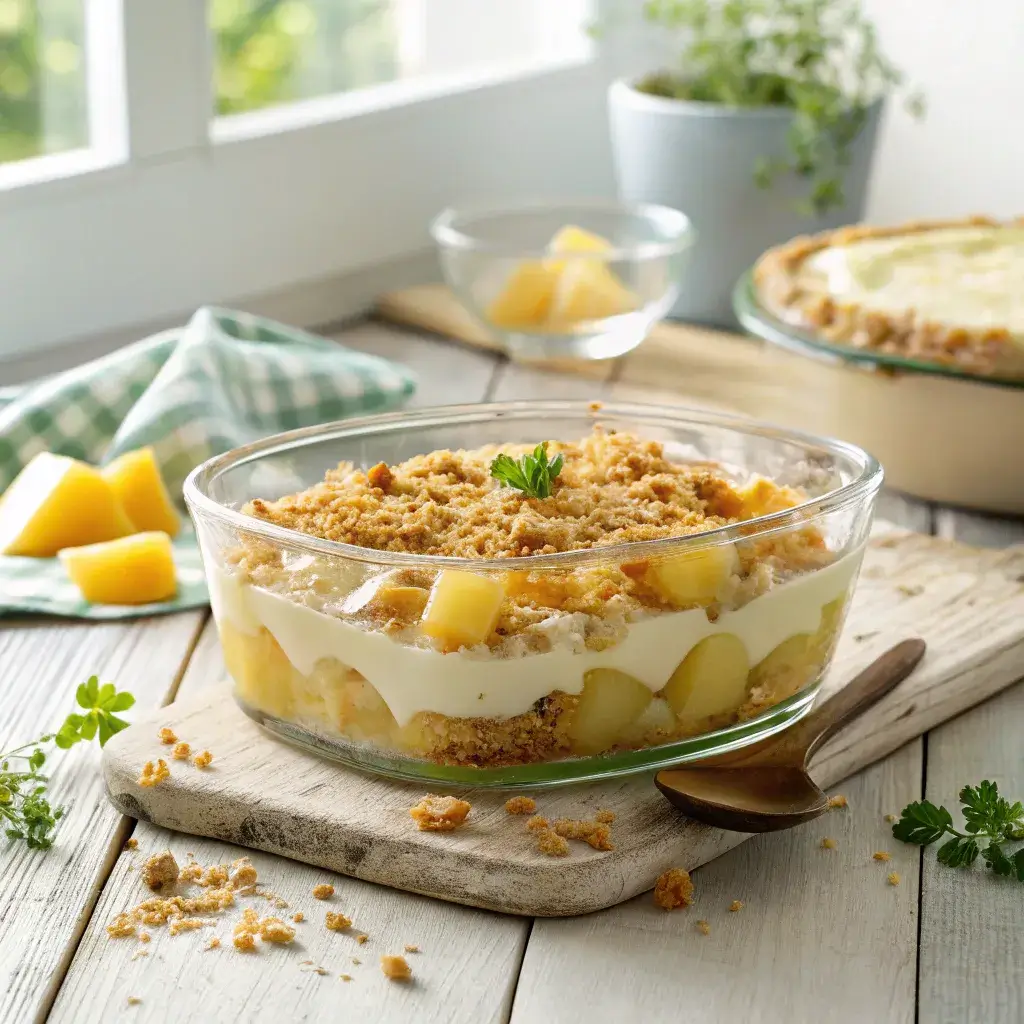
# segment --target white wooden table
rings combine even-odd
[[[274,856],[253,855],[261,879],[314,922],[300,927],[301,949],[268,947],[246,957],[230,948],[230,923],[219,925],[223,948],[204,952],[204,937],[156,929],[146,957],[134,957],[138,944],[108,939],[104,926],[118,912],[144,899],[137,872],[138,855],[121,852],[130,835],[143,851],[193,852],[202,864],[234,859],[243,850],[175,834],[118,815],[103,797],[95,750],[75,749],[56,762],[55,795],[70,808],[51,851],[42,854],[0,844],[0,1022],[196,1021],[431,1021],[440,1024],[668,1021],[1018,1022],[1024,1020],[1024,888],[977,871],[959,874],[891,838],[883,816],[922,796],[950,805],[961,785],[991,777],[1015,797],[1024,796],[1024,687],[1024,682],[898,751],[841,787],[850,807],[798,830],[753,839],[695,873],[696,905],[685,913],[656,910],[648,895],[584,919],[528,921],[436,902],[325,873]],[[0,624],[0,747],[50,730],[66,714],[74,686],[94,671],[135,692],[142,707],[162,705],[217,678],[223,667],[209,614],[199,611],[108,626],[33,619]],[[338,333],[339,341],[408,363],[421,377],[417,405],[528,397],[636,397],[635,389],[530,371],[480,352],[367,322]],[[886,496],[880,513],[909,527],[984,546],[1024,541],[1024,525],[995,521]],[[310,899],[311,886],[326,879],[336,884],[339,903],[371,938],[360,948],[322,928],[324,906]],[[407,942],[423,950],[410,956],[416,979],[412,986],[387,982],[376,964],[381,953],[400,952]],[[889,866],[871,860],[879,848],[893,854]],[[834,852],[819,847],[826,833],[839,842]],[[900,872],[899,886],[885,884],[888,870]],[[695,926],[700,917],[711,923],[706,937]],[[745,903],[740,913],[727,911],[734,898]]]

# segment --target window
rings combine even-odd
[[[602,195],[612,188],[605,123],[606,62],[584,31],[595,5],[616,0],[0,0],[0,277],[5,283],[5,302],[0,305],[0,360],[62,343],[179,320],[203,302],[234,304],[308,325],[355,312],[338,281],[373,272],[374,289],[388,287],[387,267],[418,254],[430,255],[427,222],[443,205],[466,198],[514,199],[543,194]]]

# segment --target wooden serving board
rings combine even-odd
[[[616,383],[644,392],[648,401],[677,401],[736,412],[789,427],[841,438],[869,450],[885,465],[887,484],[923,500],[1024,517],[1024,461],[1005,457],[1005,438],[1024,436],[1024,388],[916,373],[898,373],[835,360],[809,358],[745,336],[673,322],[661,322],[637,349],[613,361],[556,360],[531,365],[603,379],[613,375]],[[387,320],[449,337],[479,348],[494,350],[498,347],[443,285],[424,285],[380,296],[376,312]]]
[[[502,807],[510,792],[479,789],[460,790],[474,807],[465,827],[448,834],[419,832],[407,811],[430,787],[389,781],[318,759],[268,736],[235,707],[226,684],[211,678],[209,689],[198,697],[153,713],[107,743],[102,762],[110,800],[126,814],[180,831],[229,841],[408,891],[498,911],[541,916],[569,916],[614,905],[652,887],[657,876],[672,865],[693,869],[746,840],[747,835],[717,830],[686,819],[657,793],[649,774],[533,792],[540,813],[548,817],[591,817],[599,808],[615,811],[612,852],[599,852],[574,842],[570,856],[556,859],[536,853],[522,818],[508,815]],[[869,546],[853,608],[824,692],[832,692],[897,640],[917,634],[928,642],[928,653],[914,675],[822,749],[813,766],[819,783],[830,786],[1024,676],[1024,547],[994,553],[882,526]],[[169,753],[157,740],[157,728],[166,725],[196,749],[210,749],[216,760],[205,772],[186,762],[170,761],[171,778],[156,787],[143,789],[136,783],[144,762]]]

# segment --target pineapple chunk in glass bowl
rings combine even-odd
[[[278,435],[210,460],[191,474],[184,491],[197,528],[226,664],[241,708],[272,732],[347,763],[397,777],[486,785],[551,784],[644,770],[736,749],[783,728],[808,710],[833,652],[857,575],[883,473],[872,457],[855,447],[722,415],[656,406],[561,402],[521,402],[444,408],[369,417]]]

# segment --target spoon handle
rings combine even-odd
[[[838,692],[815,708],[803,719],[779,735],[775,741],[770,743],[771,749],[763,752],[773,763],[806,764],[814,752],[830,737],[889,692],[912,672],[925,654],[925,642],[919,639],[909,639],[898,643],[873,662]]]

